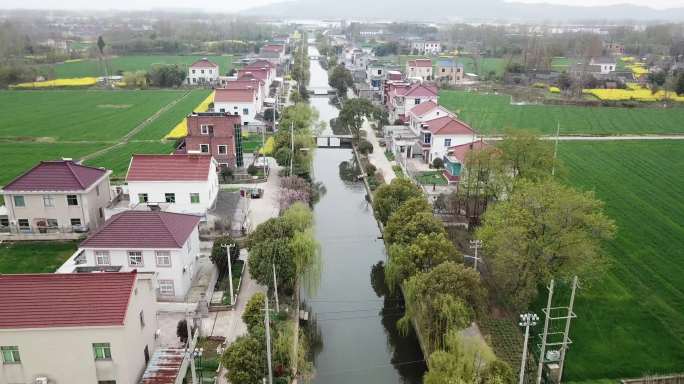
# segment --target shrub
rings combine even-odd
[[[363,154],[365,155],[371,153],[373,153],[373,144],[366,140],[362,139],[358,145],[358,151]]]
[[[435,158],[433,161],[433,168],[438,169],[442,169],[444,166],[444,162],[442,158]]]
[[[259,170],[254,164],[248,166],[247,171],[249,175],[254,176],[258,174]]]

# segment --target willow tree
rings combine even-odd
[[[390,217],[395,211],[399,209],[404,202],[416,197],[423,197],[422,191],[408,179],[400,178],[395,178],[388,184],[381,185],[375,192],[373,205],[376,217],[383,225],[387,224]]]

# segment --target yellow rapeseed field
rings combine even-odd
[[[647,89],[585,89],[583,92],[594,96],[601,100],[608,101],[628,101],[632,100],[635,101],[650,102],[661,101],[668,98],[674,101],[684,102],[684,96],[678,96],[672,92],[659,91],[654,94],[651,90]]]
[[[30,82],[17,84],[10,87],[12,88],[24,89],[39,88],[62,87],[78,87],[91,86],[97,84],[97,78],[93,77],[84,77],[80,78],[69,78],[59,79],[37,82]]]
[[[551,86],[550,88],[549,86],[549,91],[552,93],[560,93],[561,91],[559,87]]]
[[[187,136],[188,131],[187,126],[187,120],[185,117],[181,122],[176,125],[165,137],[165,139],[176,139],[181,138]],[[212,92],[205,100],[196,107],[193,111],[198,112],[205,112],[209,109],[209,105],[213,102],[215,92]]]

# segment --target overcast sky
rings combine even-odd
[[[195,3],[183,0],[67,0],[0,0],[0,8],[49,9],[124,9],[135,10],[157,8],[186,8],[202,6],[204,8],[212,7],[224,11],[237,11],[261,5],[277,2],[283,0],[207,0]],[[656,8],[684,7],[684,0],[508,0],[529,3],[545,2],[549,3],[573,5],[602,5],[626,3],[645,5]]]

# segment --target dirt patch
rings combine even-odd
[[[117,109],[126,109],[132,107],[132,105],[128,104],[100,104],[102,105],[97,105],[98,108]]]

